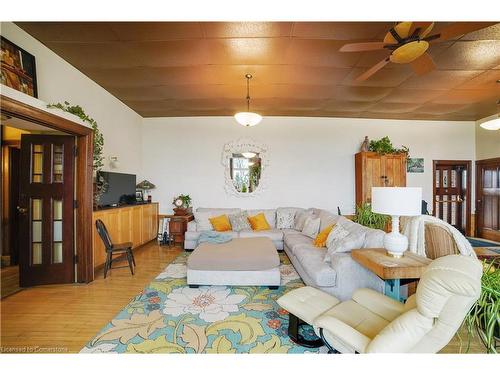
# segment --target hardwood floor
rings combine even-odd
[[[95,281],[86,285],[80,284],[44,286],[25,289],[0,301],[1,319],[1,333],[0,350],[4,352],[77,352],[135,296],[174,259],[183,250],[178,247],[172,248],[159,246],[153,241],[134,251],[137,264],[136,273],[132,276],[128,268],[112,269],[105,280],[101,269]],[[460,339],[456,336],[441,352],[446,353],[460,353]],[[472,343],[470,353],[484,353],[484,347],[476,338]],[[462,331],[462,339],[467,338],[466,334]]]
[[[135,296],[174,259],[183,250],[178,247],[160,247],[153,241],[134,251],[137,265],[135,275],[131,276],[129,268],[112,269],[105,280],[101,269],[95,281],[89,284],[53,285],[25,289],[0,301],[1,321],[1,333],[0,350],[4,352],[38,351],[43,352],[77,352]],[[117,266],[126,265],[125,261],[114,264]]]

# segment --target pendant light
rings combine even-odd
[[[239,112],[234,115],[237,122],[242,125],[248,127],[256,125],[262,121],[262,116],[256,113],[250,111],[250,101],[249,86],[249,82],[252,77],[252,74],[246,74],[245,77],[247,81],[247,94],[246,98],[247,102],[247,112]]]
[[[480,124],[481,127],[487,130],[500,130],[500,118],[495,118],[484,122]]]

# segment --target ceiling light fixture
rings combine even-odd
[[[490,130],[500,130],[500,118],[497,117],[486,121],[480,124],[480,125],[483,129]]]
[[[262,116],[256,113],[250,111],[250,101],[249,86],[249,82],[253,75],[246,73],[245,77],[247,81],[247,94],[246,98],[247,102],[247,112],[239,112],[234,115],[237,122],[242,125],[247,127],[256,125],[262,121]]]

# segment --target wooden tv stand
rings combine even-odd
[[[105,208],[93,212],[92,228],[93,234],[93,243],[94,269],[102,267],[105,264],[106,254],[103,243],[96,230],[95,221],[98,219],[102,220],[106,226],[113,242],[118,243],[129,242],[133,242],[133,248],[140,246],[156,238],[158,230],[158,203],[146,203],[148,204],[130,205],[115,207]]]

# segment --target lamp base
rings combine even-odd
[[[384,247],[387,251],[389,255],[398,258],[402,257],[404,252],[408,249],[408,238],[400,233],[399,232],[399,217],[392,217],[392,232],[385,234],[383,242],[384,242]]]

